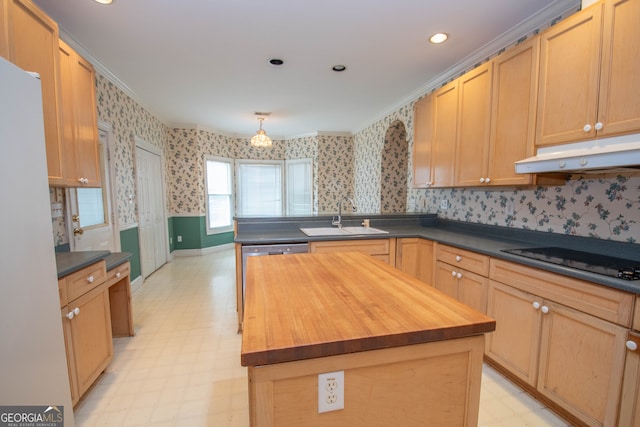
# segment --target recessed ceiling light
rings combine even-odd
[[[284,61],[282,59],[274,58],[272,59],[270,59],[269,62],[272,66],[273,65],[279,66],[284,64]]]
[[[346,66],[342,65],[334,65],[332,68],[332,70],[337,72],[341,72],[346,70]]]
[[[111,4],[112,2],[112,0],[94,0],[98,3],[103,4]]]
[[[437,44],[445,42],[448,39],[449,35],[445,33],[436,33],[429,38],[429,41],[434,44]]]

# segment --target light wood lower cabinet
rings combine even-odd
[[[637,332],[630,332],[627,341],[628,346],[625,367],[621,403],[619,417],[617,425],[620,427],[640,427],[640,334]]]
[[[395,253],[396,247],[395,242],[395,238],[389,239],[353,240],[327,241],[317,241],[309,243],[309,252],[314,253],[341,252],[355,251],[365,253],[392,265],[395,265]]]
[[[483,313],[486,313],[488,278],[471,272],[456,268],[440,261],[436,261],[434,287],[449,295]]]
[[[483,313],[486,313],[489,264],[489,256],[437,243],[436,251],[436,263],[434,277],[434,284],[436,288]]]
[[[420,238],[398,238],[396,241],[396,258],[395,267],[430,285],[434,284],[434,242],[432,241]]]
[[[98,286],[84,295],[70,302],[62,311],[67,359],[72,395],[72,403],[75,405],[81,397],[111,361],[113,357],[113,348],[111,326],[108,287]]]
[[[540,280],[532,280],[537,270],[499,260],[492,260],[491,278],[488,291],[488,315],[496,320],[496,331],[487,336],[486,356],[571,416],[588,426],[616,426],[625,358],[625,344],[630,318],[632,295],[604,288],[599,302],[592,299],[600,291],[598,286],[546,272],[540,272]],[[523,288],[535,288],[556,276],[556,288],[534,294]],[[621,319],[623,326],[597,317],[592,311]],[[585,307],[584,311],[561,304],[551,298],[565,301],[569,304]],[[496,275],[509,284],[493,280]],[[582,287],[584,292],[575,291]]]
[[[113,358],[113,336],[134,336],[131,303],[130,278],[130,263],[127,261],[107,271],[105,261],[99,261],[62,278],[58,282],[64,336],[69,378],[73,405],[75,405],[109,364]]]

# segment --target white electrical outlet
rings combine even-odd
[[[339,371],[335,372],[318,374],[318,413],[322,413],[344,409],[344,371]]]
[[[177,242],[182,242],[182,237],[183,236],[179,235],[177,237]]]
[[[440,209],[443,210],[447,210],[449,206],[448,200],[446,199],[442,199],[440,202]]]

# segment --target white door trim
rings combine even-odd
[[[121,244],[120,233],[121,229],[118,214],[118,197],[116,185],[116,171],[114,154],[116,151],[116,141],[113,130],[113,126],[107,122],[99,120],[98,123],[98,129],[107,133],[107,162],[109,169],[109,194],[111,205],[110,220],[113,228],[115,251],[121,251]]]

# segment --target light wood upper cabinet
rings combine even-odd
[[[454,182],[454,171],[456,151],[456,142],[458,111],[458,93],[459,83],[457,79],[432,93],[433,125],[432,135],[433,141],[431,149],[432,156],[431,165],[432,187],[444,187],[453,186]]]
[[[60,39],[59,44],[61,95],[62,148],[64,153],[63,172],[65,184],[71,186],[99,187],[101,185],[97,119],[95,89],[95,74],[93,66],[80,56]]]
[[[541,57],[539,97],[536,139],[536,145],[543,146],[589,139],[593,137],[640,131],[640,106],[637,100],[640,95],[640,83],[636,75],[640,65],[640,27],[638,23],[640,16],[640,0],[611,0],[597,3],[570,17],[541,34]]]
[[[640,70],[640,7],[640,0],[610,0],[605,3],[602,58],[598,104],[598,121],[602,122],[604,126],[597,135],[610,135],[640,131],[640,82],[638,78],[638,70]]]
[[[531,174],[515,174],[514,162],[534,155],[534,146],[538,89],[539,51],[540,40],[538,36],[496,57],[493,67],[493,88],[491,118],[491,134],[489,142],[488,169],[485,176],[490,178],[489,185],[499,186],[504,185],[526,185],[534,183],[535,176]]]
[[[463,75],[459,80],[459,107],[457,121],[455,160],[455,186],[474,186],[489,183],[491,179],[488,175],[490,123],[493,62],[488,62]]]
[[[428,188],[432,186],[432,172],[431,168],[432,146],[433,116],[432,118],[432,96],[426,96],[417,101],[414,105],[414,123],[413,156],[413,188]]]
[[[3,18],[4,22],[0,36],[0,53],[7,59],[22,69],[39,73],[42,89],[44,125],[49,181],[51,185],[60,184],[63,176],[59,129],[59,108],[58,41],[59,37],[57,24],[29,0],[1,0]]]

